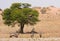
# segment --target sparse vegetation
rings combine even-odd
[[[44,7],[41,9],[41,13],[44,14],[45,14],[47,9]]]

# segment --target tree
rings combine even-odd
[[[4,23],[8,25],[8,26],[12,25],[13,27],[17,22],[20,26],[20,28],[19,32],[22,33],[23,33],[24,25],[27,24],[33,25],[36,24],[37,21],[40,21],[38,19],[38,15],[39,13],[35,10],[34,10],[31,8],[30,7],[31,5],[27,3],[13,3],[10,8],[6,8],[4,11],[2,16],[3,16]]]

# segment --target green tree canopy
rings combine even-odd
[[[14,25],[14,23],[19,23],[20,27],[20,32],[23,33],[23,29],[25,24],[29,24],[33,25],[37,23],[35,22],[40,21],[38,19],[38,15],[39,13],[35,10],[34,10],[31,8],[30,7],[31,5],[27,3],[13,3],[10,8],[5,9],[3,13],[3,18],[5,21],[3,22],[9,26],[12,25]]]

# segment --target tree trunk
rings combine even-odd
[[[18,32],[23,33],[25,32],[23,32],[24,26],[25,25],[21,23],[20,26],[21,24],[20,31]]]

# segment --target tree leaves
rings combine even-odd
[[[36,24],[37,20],[38,22],[38,17],[39,13],[35,10],[34,10],[31,8],[29,8],[31,5],[27,3],[13,3],[10,8],[5,9],[3,13],[3,19],[4,19],[6,24],[9,25],[13,25],[15,21],[16,22],[20,24],[21,24],[21,23],[25,25],[26,24]],[[21,9],[21,7],[22,7],[22,8]]]

